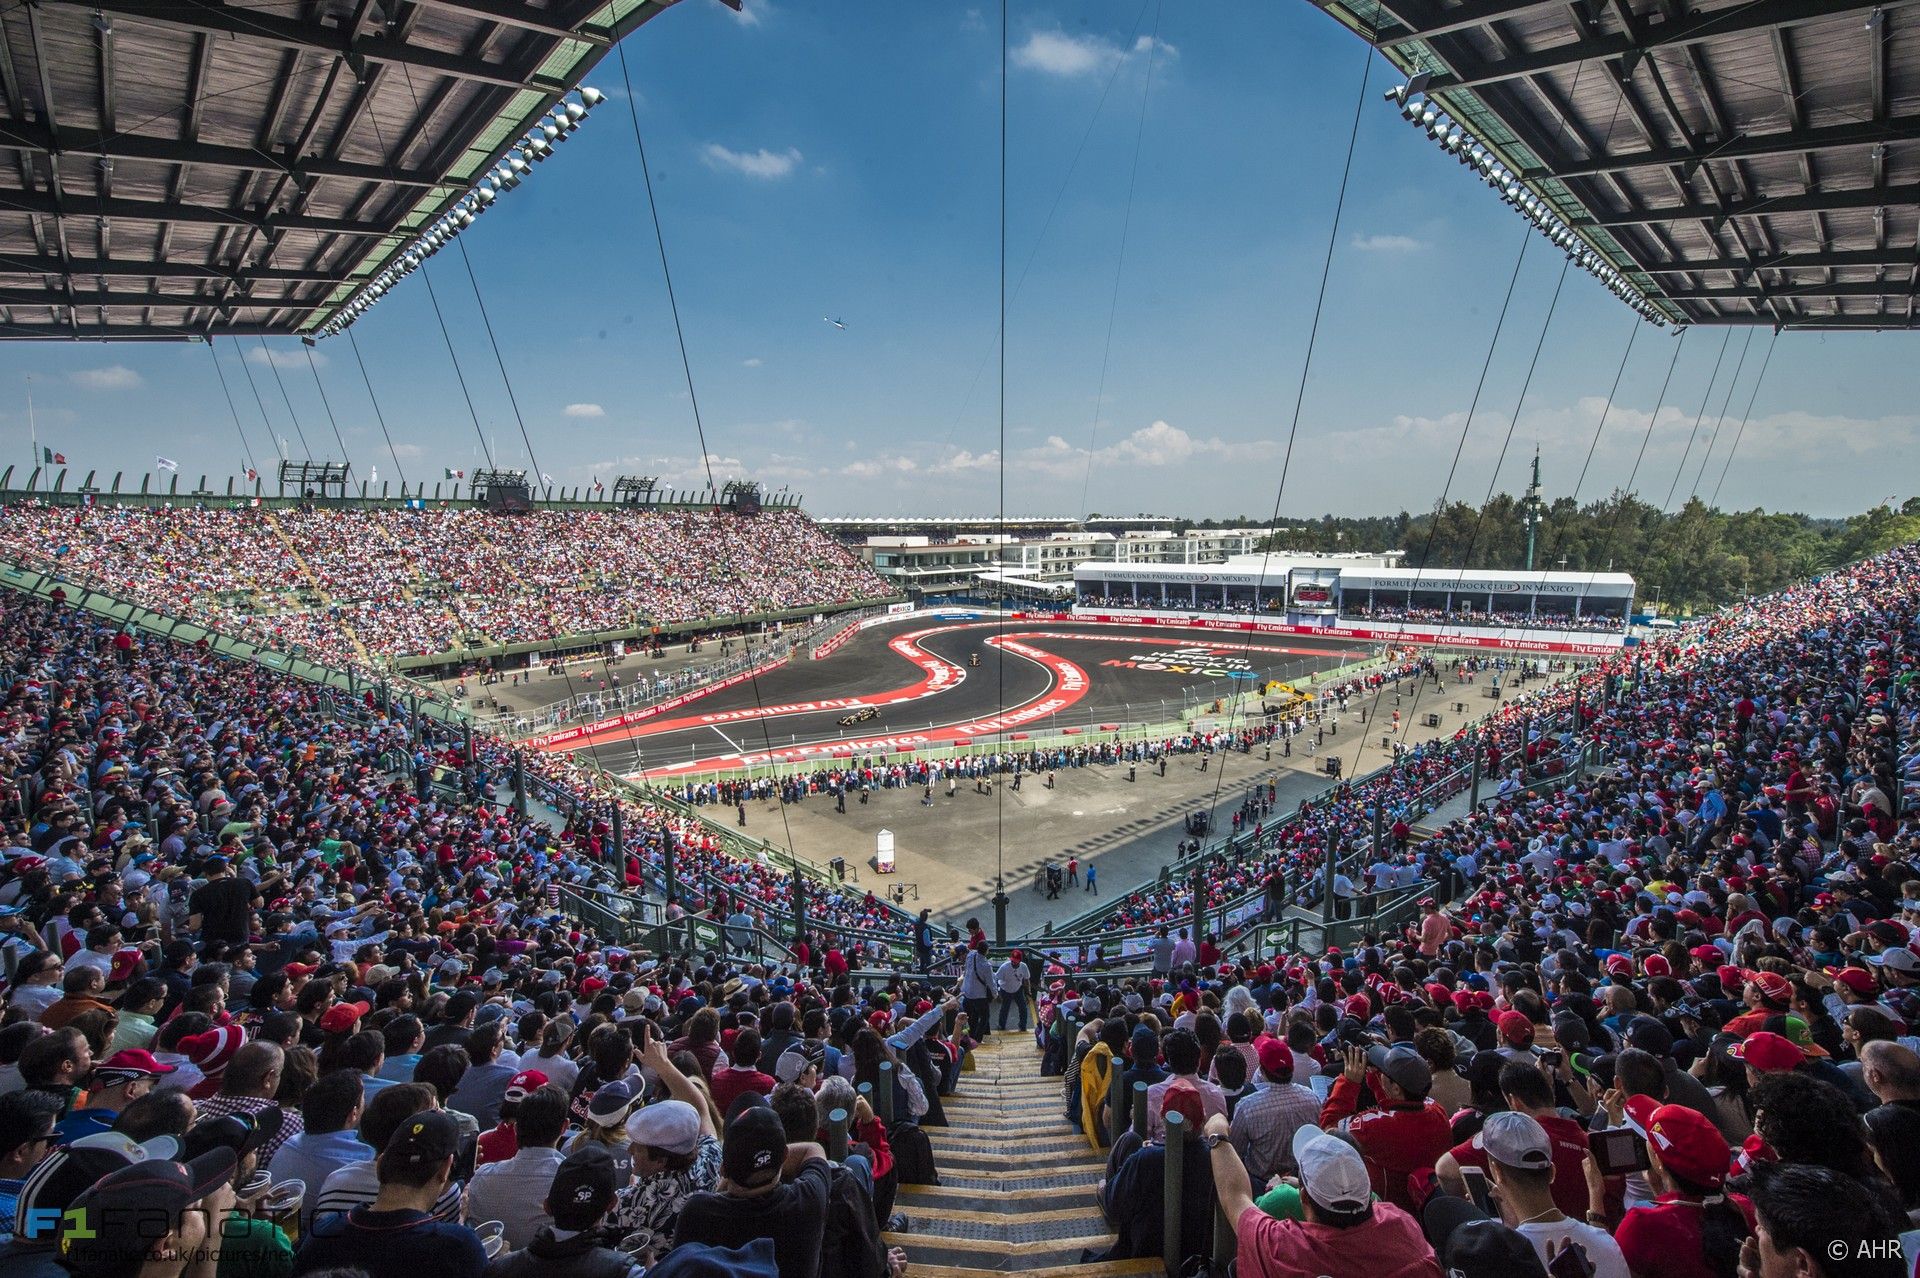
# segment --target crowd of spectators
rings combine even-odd
[[[847,970],[908,935],[927,971],[933,937],[867,893],[810,891],[792,962],[741,962],[737,942],[792,908],[793,880],[772,865],[728,858],[705,826],[611,790],[563,755],[531,759],[535,783],[566,819],[557,829],[493,801],[513,758],[504,744],[420,737],[377,705],[51,604],[0,597],[0,971],[0,1212],[6,1273],[114,1278],[360,1269],[372,1278],[538,1272],[901,1276],[907,1258],[881,1245],[895,1186],[927,1173],[926,1139],[1002,978],[970,937],[959,1001],[909,974],[858,986]],[[1920,1234],[1920,550],[1905,548],[1730,611],[1507,703],[1488,721],[1270,825],[1271,795],[1234,813],[1241,841],[1204,871],[1206,898],[1301,889],[1322,857],[1389,829],[1366,874],[1439,884],[1417,923],[1371,933],[1349,952],[1223,955],[1211,938],[1166,936],[1186,886],[1128,896],[1113,922],[1153,928],[1150,976],[1120,979],[1044,961],[1035,1046],[1088,1140],[1108,1146],[1112,1099],[1147,1083],[1148,1122],[1112,1143],[1100,1201],[1118,1232],[1112,1258],[1160,1254],[1169,1130],[1185,1130],[1181,1244],[1198,1258],[1224,1209],[1245,1274],[1830,1278],[1913,1274]],[[664,882],[669,857],[679,891],[668,908],[721,924],[736,957],[651,955],[609,941],[564,908],[563,890]],[[1476,761],[1498,785],[1491,801],[1415,842],[1407,820]],[[1340,702],[1442,677],[1432,660],[1412,657],[1335,690]],[[1291,720],[1204,739],[1204,749],[1249,749],[1298,735]],[[829,1160],[821,1129],[832,1108],[853,1113],[853,1154]],[[91,1226],[124,1214],[165,1222],[162,1234]],[[852,1090],[863,1081],[892,1087],[878,1113]],[[996,761],[1019,776],[1050,760],[1025,753]]]
[[[1523,613],[1496,609],[1479,611],[1463,607],[1451,609],[1374,605],[1343,608],[1342,615],[1359,620],[1392,622],[1419,625],[1605,633],[1619,633],[1625,628],[1622,617],[1560,615],[1549,613]]]
[[[615,945],[563,909],[559,890],[617,881],[619,866],[585,785],[551,764],[548,787],[580,783],[575,819],[557,831],[485,801],[502,748],[489,742],[443,786],[431,782],[443,744],[411,741],[403,718],[197,646],[127,634],[92,614],[19,597],[0,597],[0,718],[0,1003],[0,1262],[7,1274],[108,1278],[359,1270],[373,1278],[497,1274],[732,1274],[900,1278],[906,1258],[881,1244],[896,1186],[929,1176],[930,1146],[917,1127],[944,1121],[938,1098],[956,1086],[968,1025],[946,988],[906,978],[856,986],[837,944],[806,945],[784,966],[740,961],[737,948],[676,957]],[[730,923],[747,892],[775,893],[778,875],[679,847],[689,900]],[[636,806],[626,867],[692,830]],[[830,1161],[822,1144],[831,1111],[851,1113],[850,1154]],[[892,1078],[892,1093],[870,1104],[852,1086]]]
[[[1063,1076],[1065,1116],[1110,1153],[1100,1201],[1119,1234],[1111,1258],[1161,1255],[1171,1120],[1184,1132],[1181,1260],[1205,1263],[1217,1208],[1231,1226],[1239,1272],[1265,1275],[1664,1278],[1906,1278],[1920,1253],[1920,619],[1920,552],[1908,547],[1730,612],[1599,667],[1571,742],[1603,746],[1607,764],[1531,790],[1514,787],[1410,849],[1405,859],[1444,884],[1411,924],[1377,929],[1343,951],[1223,955],[1207,940],[1156,938],[1147,978],[1048,970],[1036,1038],[1044,1072]],[[1526,698],[1532,718],[1572,694],[1564,684]],[[1504,718],[1485,748],[1517,751],[1517,726]],[[1148,1123],[1125,1122],[1137,1084],[1147,1084]],[[1116,1096],[1126,1134],[1111,1138]]]
[[[68,506],[23,502],[0,508],[0,554],[78,574],[146,607],[198,619],[268,646],[301,648],[326,661],[357,657],[354,640],[376,657],[456,653],[469,644],[510,644],[885,597],[893,593],[858,557],[796,510],[742,516],[719,510],[541,510],[508,518],[465,506],[341,508],[236,505]]]

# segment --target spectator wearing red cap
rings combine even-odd
[[[1639,1278],[1724,1278],[1738,1269],[1741,1246],[1752,1230],[1752,1207],[1744,1197],[1724,1193],[1731,1150],[1710,1119],[1681,1105],[1656,1105],[1650,1098],[1635,1096],[1627,1102],[1627,1123],[1644,1137],[1648,1153],[1647,1178],[1655,1194],[1654,1204],[1628,1212],[1614,1233],[1632,1272]],[[1600,1203],[1590,1203],[1589,1223],[1606,1223]]]
[[[368,1014],[370,1007],[366,1002],[340,1002],[329,1007],[319,1020],[319,1027],[324,1034],[344,1036],[354,1033],[363,1017]]]
[[[1534,1023],[1526,1013],[1518,1010],[1510,1010],[1500,1014],[1495,1021],[1499,1039],[1497,1051],[1512,1062],[1532,1064],[1536,1059],[1532,1050],[1537,1033]]]
[[[1321,1128],[1343,1127],[1362,1153],[1377,1195],[1409,1211],[1416,1205],[1407,1179],[1412,1173],[1428,1171],[1452,1145],[1451,1124],[1445,1111],[1430,1096],[1432,1073],[1424,1058],[1408,1043],[1392,1047],[1347,1047],[1342,1074],[1333,1084],[1320,1115]],[[1378,1106],[1367,1107],[1364,1099],[1369,1089],[1379,1098]]]
[[[1116,1242],[1102,1259],[1114,1261],[1163,1255],[1164,1190],[1167,1177],[1165,1144],[1155,1142],[1144,1144],[1127,1156],[1101,1194],[1101,1208],[1116,1232]],[[1160,1094],[1157,1118],[1164,1132],[1168,1113],[1177,1113],[1186,1127],[1186,1139],[1182,1142],[1183,1176],[1181,1207],[1181,1264],[1206,1259],[1211,1243],[1211,1220],[1214,1202],[1212,1169],[1207,1148],[1198,1133],[1208,1117],[1204,1100],[1192,1079],[1176,1079]]]
[[[468,1188],[468,1213],[470,1220],[502,1220],[510,1247],[526,1247],[541,1226],[553,1224],[545,1208],[547,1192],[563,1159],[558,1147],[566,1132],[569,1107],[567,1093],[557,1086],[547,1084],[534,1089],[520,1101],[516,1116],[517,1150],[511,1158],[490,1163],[475,1171]]]
[[[1774,972],[1745,972],[1737,968],[1729,969],[1722,967],[1721,982],[1729,997],[1735,997],[1733,990],[1727,988],[1728,972],[1737,973],[1739,978],[1744,978],[1744,989],[1740,996],[1748,1010],[1728,1021],[1724,1028],[1726,1033],[1743,1038],[1762,1028],[1768,1017],[1787,1013],[1792,997],[1792,986],[1786,977]]]
[[[1321,1103],[1311,1089],[1293,1083],[1295,1056],[1285,1042],[1264,1035],[1255,1044],[1259,1065],[1254,1092],[1242,1098],[1234,1108],[1231,1120],[1231,1139],[1255,1182],[1263,1186],[1274,1176],[1296,1172],[1291,1150],[1294,1131],[1317,1122]]]
[[[174,1067],[160,1063],[147,1051],[128,1048],[94,1064],[89,1091],[82,1104],[63,1117],[57,1128],[59,1143],[66,1144],[90,1134],[110,1130],[119,1114],[129,1103],[150,1091],[158,1078],[174,1072]]]
[[[1727,1050],[1730,1057],[1744,1063],[1747,1069],[1749,1086],[1755,1084],[1765,1074],[1798,1070],[1807,1059],[1800,1047],[1781,1035],[1765,1031],[1757,1031],[1741,1041],[1731,1044]]]
[[[505,1160],[514,1156],[518,1148],[515,1118],[520,1102],[533,1092],[550,1081],[545,1073],[535,1068],[517,1072],[510,1081],[504,1094],[496,1125],[480,1134],[476,1145],[475,1166]]]

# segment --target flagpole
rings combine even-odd
[[[37,429],[31,392],[32,376],[29,372],[26,376],[26,393],[29,416],[31,447],[29,473],[41,464],[41,455],[37,439]]]

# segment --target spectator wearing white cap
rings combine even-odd
[[[621,1192],[607,1219],[607,1226],[621,1237],[620,1249],[636,1256],[662,1255],[671,1248],[682,1204],[695,1192],[715,1189],[721,1175],[722,1149],[701,1093],[670,1061],[659,1036],[648,1035],[642,1049],[642,1063],[666,1086],[671,1098],[633,1111],[625,1126],[634,1161],[634,1182]]]
[[[1545,1264],[1570,1244],[1583,1250],[1595,1278],[1628,1278],[1629,1270],[1619,1246],[1607,1231],[1565,1215],[1557,1201],[1555,1181],[1565,1172],[1555,1156],[1555,1143],[1541,1122],[1527,1113],[1508,1111],[1489,1115],[1476,1141],[1487,1156],[1487,1170],[1494,1188],[1494,1200],[1502,1221],[1528,1239]]]
[[[1225,1118],[1213,1116],[1202,1131],[1211,1155],[1216,1194],[1236,1233],[1238,1272],[1250,1278],[1273,1278],[1298,1272],[1336,1278],[1440,1278],[1441,1269],[1416,1220],[1389,1202],[1373,1202],[1367,1163],[1351,1142],[1310,1125],[1295,1132],[1292,1154],[1301,1176],[1304,1221],[1282,1221],[1257,1209],[1245,1167],[1229,1142],[1230,1128]]]

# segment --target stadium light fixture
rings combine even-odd
[[[1475,170],[1482,179],[1564,253],[1647,320],[1663,327],[1671,321],[1629,277],[1612,266],[1557,210],[1552,202],[1529,188],[1497,158],[1491,148],[1473,136],[1464,122],[1453,118],[1439,102],[1425,95],[1426,75],[1385,91],[1384,99],[1395,104],[1403,118],[1423,130],[1441,148]]]
[[[490,208],[499,195],[518,186],[534,164],[552,154],[553,146],[578,128],[593,109],[607,100],[605,93],[582,85],[576,95],[559,98],[495,165],[481,174],[469,188],[410,238],[378,273],[360,285],[316,332],[317,336],[335,336],[370,310],[373,304],[440,250]]]

